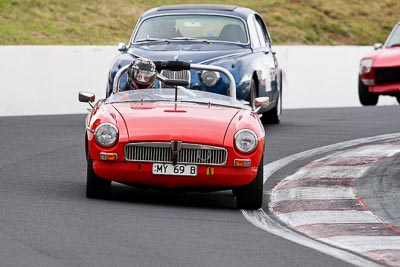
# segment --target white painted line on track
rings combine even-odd
[[[385,145],[379,144],[381,145],[374,145],[366,146],[344,152],[337,156],[344,157],[361,157],[365,156],[376,157],[390,157],[398,153],[400,153],[400,146],[398,145],[387,144]]]
[[[382,266],[364,258],[347,251],[342,250],[325,244],[300,234],[285,227],[276,221],[262,210],[255,211],[245,210],[241,210],[245,218],[254,225],[270,233],[274,234],[291,241],[316,250],[329,255],[342,259],[342,260],[358,266]],[[379,141],[395,139],[400,137],[400,133],[392,133],[394,134],[389,134],[358,139],[330,145],[309,150],[286,157],[271,163],[264,166],[264,182],[268,180],[268,178],[285,166],[297,160],[302,160],[341,149],[349,148],[350,147]]]
[[[334,245],[340,247],[361,253],[376,250],[400,250],[400,240],[399,236],[335,236],[337,237],[324,238],[320,239],[320,241]]]
[[[255,211],[251,210],[241,210],[245,218],[254,225],[259,228],[270,233],[281,237],[293,242],[326,254],[340,259],[360,267],[374,267],[383,266],[359,256],[347,251],[339,249],[300,234],[285,227],[273,219],[267,214],[262,210]]]
[[[393,133],[391,134],[387,134],[383,135],[364,138],[357,139],[334,144],[312,149],[289,156],[273,162],[268,164],[264,166],[264,183],[269,177],[282,168],[287,165],[297,160],[301,160],[337,150],[368,143],[385,140],[395,139],[400,137],[400,133]]]
[[[316,224],[353,223],[383,223],[383,221],[372,213],[368,211],[334,211],[323,210],[319,211],[299,211],[287,213],[280,213],[276,215],[281,221],[293,227],[296,227],[301,225]]]
[[[290,201],[297,200],[313,200],[320,199],[318,200],[335,199],[350,199],[354,198],[354,192],[352,188],[346,187],[336,187],[328,188],[330,187],[325,188],[317,187],[297,187],[295,188],[274,190],[270,195],[270,199],[273,204],[283,201],[290,200]]]
[[[383,262],[396,262],[392,266],[400,266],[400,255],[389,256],[390,251],[399,251],[400,238],[397,231],[387,232],[392,227],[368,210],[360,211],[349,205],[347,210],[337,210],[346,207],[338,200],[344,197],[355,200],[354,196],[336,190],[339,186],[344,191],[352,193],[356,180],[362,178],[369,169],[380,161],[392,157],[400,152],[399,140],[389,142],[377,142],[367,145],[340,151],[310,162],[295,173],[285,178],[272,189],[269,206],[269,210],[284,224],[320,241],[367,256],[376,261]],[[285,201],[283,205],[299,202],[298,206],[286,211],[282,209],[278,212],[274,212],[274,207],[280,205],[281,201]],[[327,232],[336,233],[328,237],[322,235]],[[310,227],[319,226],[311,233],[311,228],[307,230],[306,226]],[[344,180],[351,181],[341,185]],[[360,248],[363,243],[368,244]],[[340,224],[341,230],[336,227]],[[364,227],[370,225],[370,229]],[[319,200],[313,202],[309,200]]]
[[[354,166],[321,166],[323,167],[307,168],[303,168],[298,171],[289,177],[285,178],[285,180],[295,180],[307,178],[333,178],[331,179],[340,178],[358,178],[362,176],[368,169],[368,167],[364,166],[352,167]]]

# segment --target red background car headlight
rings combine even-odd
[[[362,61],[361,59],[360,66],[360,74],[362,74],[367,73],[371,71],[372,63],[373,63],[372,59],[363,59]]]

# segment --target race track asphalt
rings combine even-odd
[[[235,201],[229,192],[205,194],[177,194],[142,191],[120,185],[113,185],[113,195],[110,201],[90,200],[85,198],[85,162],[83,140],[85,114],[73,115],[9,117],[0,118],[1,153],[0,168],[0,266],[221,266],[352,266],[346,262],[263,231],[249,223],[235,207]],[[400,132],[399,113],[398,106],[386,107],[368,107],[329,109],[285,110],[281,125],[266,125],[266,150],[265,164],[305,150],[354,139],[396,132]],[[279,173],[267,181],[264,188],[267,192],[282,179],[283,173]]]
[[[363,183],[357,184],[356,190],[365,201],[372,212],[391,224],[400,227],[400,156],[396,156],[387,159],[373,167],[365,176]]]
[[[278,227],[270,228],[271,218],[285,225],[287,231],[279,231],[280,235],[290,240],[297,241],[302,237],[302,244],[309,245],[315,249],[321,250],[361,266],[370,265],[351,255],[343,252],[350,251],[357,254],[391,266],[400,266],[400,229],[392,224],[382,213],[378,217],[375,209],[370,208],[368,204],[382,200],[377,196],[371,198],[379,188],[386,187],[388,182],[393,184],[391,175],[397,175],[392,172],[393,160],[400,156],[400,133],[395,133],[358,139],[334,144],[298,153],[269,164],[263,168],[267,170],[266,179],[281,169],[289,169],[290,165],[299,161],[303,163],[292,173],[283,178],[272,190],[268,191],[268,204],[264,205],[263,212],[244,212],[245,217],[255,225],[270,232],[277,232]],[[374,179],[379,174],[375,171],[386,167],[391,166],[385,174],[386,178]],[[365,183],[370,185],[369,199],[364,198],[366,193],[357,189],[360,185],[365,187]],[[393,206],[382,202],[381,209],[397,211],[396,201]],[[289,235],[290,229],[303,234],[301,235]],[[391,187],[393,191],[398,191],[400,187]],[[323,247],[321,243],[328,244],[330,248]],[[342,250],[332,250],[332,246]],[[317,246],[314,241],[321,242]],[[305,240],[304,236],[311,237]]]

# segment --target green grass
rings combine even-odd
[[[0,45],[112,45],[121,41],[127,42],[134,26],[141,13],[152,7],[169,4],[195,3],[198,1],[178,0],[163,1],[158,0],[33,0],[0,0]],[[400,1],[396,0],[329,0],[254,0],[250,1],[215,0],[202,2],[239,5],[254,9],[262,15],[266,22],[275,44],[338,45],[370,45],[377,42],[384,42],[391,29],[399,20]]]

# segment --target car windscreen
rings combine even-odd
[[[400,46],[400,24],[397,24],[393,30],[392,31],[387,41],[386,46],[387,47]]]
[[[177,89],[177,92],[176,92],[175,88],[162,88],[144,89],[124,91],[112,94],[105,100],[105,103],[137,102],[175,102],[175,94],[177,93],[177,101],[180,102],[202,104],[207,104],[225,106],[238,108],[243,109],[252,109],[248,105],[238,100],[233,99],[229,96],[196,90],[187,89],[182,87]]]
[[[193,14],[189,15],[167,15],[148,18],[142,21],[138,27],[132,42],[154,41],[161,40],[193,40],[198,39],[203,40],[229,42],[243,43],[244,44],[248,43],[247,30],[244,22],[240,18],[218,15],[202,15]]]

